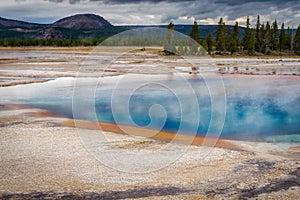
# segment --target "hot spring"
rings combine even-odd
[[[222,127],[220,137],[226,139],[252,141],[275,142],[300,142],[300,96],[299,77],[277,76],[244,76],[228,75],[223,77],[223,87],[225,96],[218,96],[218,92],[210,91],[207,85],[207,81],[201,77],[187,77],[188,88],[183,87],[182,80],[164,75],[124,75],[113,77],[105,77],[100,80],[93,78],[80,78],[79,82],[74,78],[61,78],[44,83],[38,83],[0,88],[0,101],[27,104],[35,107],[49,110],[66,117],[87,120],[142,127],[182,134],[192,134],[196,131],[197,135],[204,136],[218,123],[211,123],[211,120],[219,120],[212,115],[219,115],[220,107],[213,105],[213,101],[223,101],[224,118],[220,122]],[[212,78],[208,83],[213,86],[219,83]],[[88,109],[86,105],[92,105],[94,110]],[[74,85],[77,81],[77,85],[74,93]],[[119,82],[127,77],[127,81]],[[177,88],[175,92],[169,88]],[[78,104],[73,104],[75,99]],[[76,108],[76,115],[73,114]]]

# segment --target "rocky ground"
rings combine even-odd
[[[34,47],[32,48],[0,48],[0,87],[38,82],[43,82],[55,79],[59,77],[89,77],[110,76],[129,73],[150,74],[161,74],[184,73],[190,74],[202,72],[218,72],[222,74],[272,75],[300,75],[300,58],[263,57],[259,58],[252,57],[242,58],[227,57],[223,58],[213,58],[209,56],[197,57],[171,56],[164,56],[161,48],[156,48],[150,47],[145,49],[137,47],[124,47],[119,49],[108,47],[78,47],[66,48]]]

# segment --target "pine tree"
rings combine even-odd
[[[257,18],[256,29],[255,39],[256,39],[255,45],[255,49],[256,51],[261,52],[261,46],[263,38],[262,39],[263,35],[262,31],[265,30],[260,26],[262,26],[260,22],[260,17],[258,14]]]
[[[293,47],[293,37],[292,28],[291,30],[289,26],[288,28],[288,34],[286,36],[286,47],[289,48],[287,49],[291,51]]]
[[[225,30],[226,28],[222,18],[220,18],[220,20],[218,24],[218,27],[216,31],[216,50],[221,51],[225,51],[226,47],[225,40]]]
[[[208,44],[207,46],[206,40],[201,40],[201,45],[203,48],[198,49],[199,56],[200,55],[204,55],[208,50]],[[204,48],[205,51],[203,51]],[[210,54],[209,51],[208,53]]]
[[[206,41],[208,53],[211,54],[211,53],[213,49],[214,42],[212,33],[209,31],[206,37]]]
[[[246,28],[245,31],[243,40],[243,44],[244,50],[249,50],[250,45],[249,45],[251,37],[252,37],[252,35],[250,27],[250,23],[249,16],[247,16]]]
[[[257,18],[256,29],[256,35],[257,37],[260,30],[261,25],[260,22],[260,17],[258,14]]]
[[[255,37],[254,32],[253,34],[251,30],[250,32],[250,37],[249,35],[250,39],[249,37],[248,48],[248,53],[247,51],[248,55],[254,55],[255,49]]]
[[[225,51],[229,51],[231,49],[232,41],[232,35],[231,31],[230,26],[226,26],[225,37]]]
[[[263,53],[267,53],[270,52],[271,38],[271,27],[269,22],[267,22],[265,28],[263,39]]]
[[[192,29],[190,33],[190,37],[198,43],[200,44],[201,40],[200,42],[200,33],[198,25],[196,21],[194,21],[194,26],[193,24]]]
[[[216,42],[216,49],[219,51],[225,51],[226,48],[225,43],[225,33],[223,32],[222,31],[219,35],[218,40]]]
[[[272,25],[271,32],[271,40],[272,50],[277,50],[278,48],[278,36],[279,38],[278,34],[278,32],[279,34],[277,21],[276,18]]]
[[[255,50],[259,52],[264,52],[264,41],[265,37],[264,39],[265,35],[265,26],[266,25],[262,24],[259,31],[259,36],[258,41],[256,38],[256,45]],[[257,43],[259,43],[258,45],[258,49],[256,49],[257,47]]]
[[[231,54],[232,54],[238,51],[239,41],[239,35],[240,31],[239,29],[238,22],[236,22],[233,30],[232,35],[230,49]]]
[[[282,23],[280,34],[279,39],[279,45],[280,51],[282,51],[286,49],[286,35],[284,27],[284,23]]]
[[[294,52],[298,55],[300,55],[300,24],[297,29],[296,35],[295,35],[293,43],[293,48]]]

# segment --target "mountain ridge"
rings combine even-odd
[[[45,26],[45,24],[43,24],[28,22],[19,20],[9,19],[1,17],[0,18],[0,26],[9,27],[18,27],[27,28],[38,27]]]

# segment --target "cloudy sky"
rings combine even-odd
[[[278,19],[279,23],[283,22],[288,26],[297,27],[300,23],[300,0],[208,0],[115,0],[3,0],[0,4],[0,16],[3,17],[42,23],[51,23],[63,17],[79,13],[94,13],[102,16],[114,25],[136,24],[140,25],[153,24],[165,24],[171,21],[177,24],[191,24],[195,19],[201,24],[216,24],[221,16],[225,19],[226,24],[234,24],[235,21],[238,21],[240,25],[244,25],[246,20],[246,16],[250,16],[252,25],[254,25],[256,20],[256,16],[260,14],[262,23],[268,20]]]

